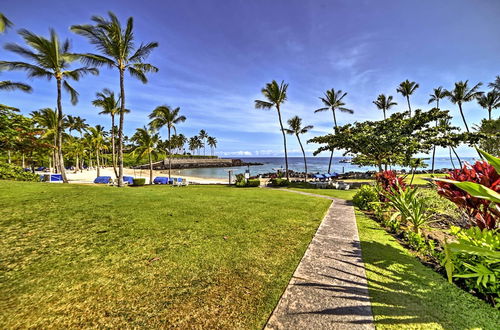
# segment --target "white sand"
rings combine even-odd
[[[86,170],[76,172],[67,170],[66,174],[70,183],[92,183],[97,176],[97,169],[92,170]],[[190,183],[209,184],[228,184],[227,180],[223,180],[215,178],[204,178],[181,175],[179,170],[172,170],[171,175],[174,177],[179,177],[187,179]],[[137,170],[126,168],[124,168],[124,176],[132,176],[135,178],[145,178],[147,183],[149,183],[149,170]],[[112,180],[116,178],[112,167],[100,168],[100,176],[111,176]],[[168,171],[162,170],[163,171],[155,170],[153,172],[153,179],[158,176],[168,176]]]

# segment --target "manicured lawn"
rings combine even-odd
[[[369,284],[370,298],[377,329],[418,329],[473,329],[497,329],[500,322],[500,312],[489,305],[449,283],[439,274],[422,264],[381,228],[378,224],[358,211],[357,220],[363,255]]]
[[[299,188],[289,188],[289,189],[293,190],[306,192],[325,196],[348,200],[352,200],[353,196],[357,193],[357,189],[344,190],[330,189],[317,189],[311,188],[313,189]]]
[[[447,175],[445,174],[439,174],[437,173],[433,175],[429,174],[415,174],[413,181],[413,184],[418,185],[427,185],[429,182],[423,179],[428,178],[432,176],[436,178],[443,177]],[[347,179],[341,181],[348,182],[360,182],[373,183],[374,181],[375,180],[365,179]],[[412,175],[408,174],[405,179],[405,182],[409,184],[411,180],[411,176]]]
[[[261,328],[274,308],[329,205],[330,201],[284,192],[258,188],[244,189],[210,186],[117,188],[102,186],[65,185],[0,181],[0,229],[2,237],[0,241],[0,328],[27,328],[133,327],[152,328],[164,327],[195,328]]]

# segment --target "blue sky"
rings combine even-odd
[[[108,10],[115,12],[123,21],[130,16],[134,16],[136,42],[158,41],[160,45],[149,58],[149,62],[159,67],[160,72],[150,75],[150,82],[145,85],[131,78],[126,79],[127,105],[133,112],[126,117],[126,134],[131,135],[135,129],[147,123],[147,116],[157,105],[179,106],[188,119],[177,128],[188,137],[203,129],[219,140],[218,153],[224,156],[278,156],[282,154],[282,142],[276,112],[254,109],[253,100],[261,98],[260,89],[273,79],[290,83],[287,103],[283,107],[284,119],[297,115],[315,127],[304,139],[330,132],[332,124],[330,113],[313,114],[313,110],[321,106],[318,97],[331,88],[347,91],[346,104],[355,111],[355,115],[339,114],[338,119],[340,124],[356,121],[381,119],[382,115],[371,102],[381,93],[393,95],[404,111],[406,101],[394,90],[405,78],[416,81],[421,85],[412,98],[412,108],[428,109],[427,101],[432,88],[440,86],[450,89],[455,81],[469,79],[471,83],[492,81],[500,72],[500,19],[500,0],[400,1],[268,1],[134,1],[43,1],[24,0],[3,2],[1,11],[16,25],[1,37],[0,42],[22,42],[14,30],[24,28],[48,36],[48,27],[55,28],[61,37],[70,37],[75,52],[94,51],[85,39],[70,32],[69,25],[88,23],[92,14],[105,15]],[[90,124],[110,125],[108,117],[97,115],[98,111],[90,103],[96,92],[105,87],[118,90],[118,73],[102,68],[99,77],[89,76],[74,84],[80,95],[80,103],[73,107],[66,96],[63,104],[65,113],[85,117]],[[1,103],[17,107],[26,112],[55,105],[55,81],[34,80],[29,83],[35,88],[32,94],[17,92],[0,92]],[[475,103],[465,104],[465,115],[469,122],[478,123],[487,113]],[[3,72],[0,79],[26,81],[25,74],[21,72]],[[462,126],[456,107],[444,100],[441,107],[452,110],[455,125]],[[291,155],[300,155],[300,150],[295,138],[288,137]],[[1,49],[0,56],[2,60],[13,60],[19,57]],[[475,155],[471,149],[460,148],[463,155]],[[309,154],[315,149],[316,145],[306,145]],[[439,150],[438,155],[446,155],[446,150]]]

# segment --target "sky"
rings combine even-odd
[[[23,28],[48,37],[49,28],[54,28],[62,38],[71,38],[74,52],[95,52],[86,39],[71,32],[70,25],[90,23],[91,15],[103,15],[112,10],[123,22],[133,15],[136,43],[156,41],[160,44],[147,61],[158,67],[160,72],[149,75],[149,81],[146,85],[128,76],[125,80],[127,107],[133,111],[126,116],[125,134],[131,136],[137,127],[141,127],[149,122],[148,115],[155,107],[164,104],[179,108],[188,120],[178,126],[178,131],[189,137],[204,129],[218,140],[217,154],[221,156],[283,156],[282,138],[276,112],[254,109],[254,100],[263,98],[260,91],[272,79],[289,83],[288,99],[282,107],[284,120],[298,114],[305,124],[315,126],[302,140],[330,133],[333,126],[331,112],[314,113],[315,109],[323,107],[319,98],[327,89],[336,88],[349,93],[345,98],[346,106],[355,111],[354,115],[339,113],[337,119],[340,125],[357,121],[382,119],[382,112],[371,103],[381,93],[393,95],[398,105],[396,111],[406,111],[406,100],[395,91],[399,83],[407,79],[418,82],[420,86],[411,98],[412,108],[429,109],[428,100],[433,88],[440,86],[451,90],[455,81],[468,80],[472,85],[483,81],[482,91],[500,72],[500,0],[469,1],[465,0],[377,1],[331,0],[327,1],[285,0],[142,1],[130,0],[110,1],[25,0],[3,2],[1,10],[15,25],[0,37],[0,44],[22,41],[16,30]],[[63,110],[66,114],[82,116],[92,125],[100,124],[110,128],[110,118],[102,115],[91,104],[96,92],[104,88],[119,90],[118,72],[103,67],[99,76],[88,76],[72,84],[80,94],[79,104],[72,106],[67,95],[63,95]],[[16,107],[27,113],[42,108],[55,106],[56,96],[55,81],[29,80],[23,72],[1,72],[0,79],[28,82],[34,89],[33,93],[0,92],[0,103]],[[476,124],[488,114],[474,102],[464,105],[465,116],[469,123]],[[441,108],[451,110],[454,126],[463,127],[457,107],[447,101],[441,101]],[[288,147],[290,156],[302,155],[295,136],[288,136]],[[18,56],[1,48],[0,60],[20,60]],[[458,151],[464,156],[475,156],[474,150],[461,146]],[[306,151],[309,156],[319,146],[307,143]],[[447,150],[437,150],[437,156],[447,156]]]

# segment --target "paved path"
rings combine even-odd
[[[373,320],[366,278],[353,206],[347,201],[304,192],[282,189],[286,191],[330,199],[333,202],[309,246],[279,302],[264,329],[374,329]]]

